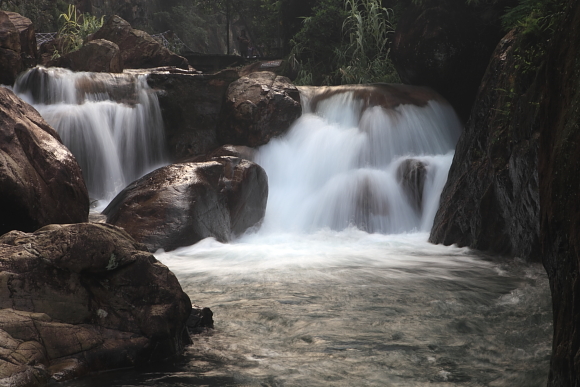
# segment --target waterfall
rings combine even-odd
[[[452,159],[455,145],[461,131],[461,125],[451,106],[433,93],[413,87],[382,85],[369,85],[331,88],[301,88],[304,113],[283,138],[276,139],[259,149],[256,160],[268,173],[270,192],[263,231],[311,232],[326,228],[339,231],[351,227],[374,233],[395,233],[430,230]]]
[[[59,134],[64,143],[75,156],[81,167],[90,196],[95,199],[111,200],[117,193],[131,182],[165,162],[165,144],[163,124],[157,96],[148,86],[145,75],[74,72],[66,69],[37,67],[21,75],[14,86],[14,91],[23,99],[35,107],[43,117]]]

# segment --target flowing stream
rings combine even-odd
[[[302,90],[304,114],[283,138],[276,139],[259,149],[256,160],[268,173],[270,194],[265,218],[260,226],[230,244],[222,244],[209,238],[194,245],[169,252],[157,251],[156,256],[174,272],[194,303],[212,308],[216,328],[194,337],[184,356],[169,364],[158,364],[142,369],[106,373],[63,384],[70,387],[117,386],[452,386],[542,386],[546,385],[551,344],[551,310],[547,276],[540,265],[486,256],[464,248],[431,245],[427,240],[461,127],[450,106],[434,97],[418,103],[372,103],[360,93],[346,89],[320,97],[319,90],[306,88]],[[114,91],[96,92],[94,87],[82,89],[83,79],[96,75],[62,75],[65,70],[43,70],[39,80],[21,80],[15,91],[26,96],[58,131],[80,161],[93,196],[106,199],[145,170],[164,160],[162,151],[145,145],[162,141],[158,131],[161,117],[143,78],[115,78],[115,83],[134,85],[132,91],[113,98]],[[48,93],[41,82],[60,82],[77,77],[73,91]],[[101,162],[94,148],[102,142],[106,154]],[[119,165],[104,171],[116,153]],[[135,134],[134,127],[146,127],[145,134]],[[102,163],[91,173],[92,163]],[[142,137],[157,140],[141,142]]]
[[[14,90],[21,98],[35,107],[43,117],[59,134],[64,144],[71,150],[81,167],[91,199],[102,201],[96,205],[101,211],[111,199],[131,182],[162,165],[167,164],[165,146],[163,122],[156,94],[148,87],[145,75],[74,72],[61,68],[51,68],[37,67],[22,75],[15,83]]]

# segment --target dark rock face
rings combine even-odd
[[[174,66],[188,70],[189,65],[186,59],[169,51],[157,41],[144,31],[133,29],[129,23],[118,16],[111,16],[107,20],[101,29],[100,29],[92,35],[91,40],[104,39],[117,44],[121,52],[122,64],[124,69],[153,68],[163,66]]]
[[[422,212],[423,193],[427,171],[424,163],[415,159],[405,159],[400,165],[397,171],[397,179],[408,199],[410,204],[416,210],[417,214]]]
[[[260,221],[264,217],[268,191],[266,174],[260,166],[251,162],[237,158],[225,156],[210,159],[204,162],[174,164],[159,169],[134,182],[121,192],[103,212],[107,217],[107,223],[122,227],[139,242],[143,243],[152,251],[162,248],[168,250],[193,244],[204,238],[213,237],[220,241],[229,241],[232,235],[240,234]]]
[[[28,19],[14,12],[0,11],[0,84],[12,85],[18,74],[25,69],[36,65],[37,50],[35,32],[32,22]]]
[[[223,144],[245,145],[251,147],[255,147],[265,144],[272,138],[284,134],[290,126],[301,114],[300,96],[298,91],[288,78],[278,76],[274,73],[262,71],[250,74],[232,83],[228,88],[226,100],[222,113],[222,120],[218,127],[218,141]]]
[[[48,63],[47,66],[61,67],[68,68],[74,71],[103,72],[112,73],[121,73],[123,70],[120,50],[118,45],[109,41],[101,39],[97,39],[86,43],[79,50],[74,51]]]
[[[554,318],[554,339],[548,387],[576,386],[580,385],[580,293],[580,199],[580,11],[580,2],[570,1],[564,13],[565,19],[558,24],[558,30],[550,43],[549,58],[545,72],[548,89],[541,108],[539,150],[541,218],[541,238],[543,262],[548,274],[551,289]]]
[[[18,98],[8,89],[0,88],[0,215],[0,234],[16,229],[30,232],[48,224],[57,223],[73,223],[86,222],[88,218],[89,204],[88,194],[78,163],[68,149],[62,144],[58,135],[44,120],[35,109]]]
[[[0,352],[4,354],[0,359],[0,381],[3,385],[28,386],[42,385],[49,381],[61,381],[103,370],[133,366],[170,357],[180,352],[189,341],[185,325],[191,311],[191,302],[172,273],[122,230],[110,225],[85,223],[72,225],[50,225],[31,234],[13,231],[0,237]]]
[[[446,185],[441,196],[440,208],[435,218],[430,238],[432,243],[456,244],[500,254],[506,254],[533,260],[540,260],[539,237],[539,203],[537,161],[539,125],[536,119],[541,91],[535,80],[522,72],[514,71],[516,63],[514,52],[523,39],[512,32],[501,41],[494,53],[484,78],[469,121],[459,141]]]
[[[240,78],[236,70],[225,70],[219,73],[208,75],[194,75],[159,73],[153,73],[148,76],[149,86],[158,91],[158,96],[166,130],[166,137],[168,149],[174,160],[181,160],[187,158],[206,154],[220,146],[217,139],[217,128],[227,89],[231,82]]]
[[[425,6],[411,9],[398,22],[392,47],[392,58],[401,79],[404,83],[431,87],[443,95],[452,104],[463,121],[467,119],[481,80],[493,50],[503,35],[498,17],[510,1],[504,1],[494,5],[483,5],[475,7],[466,6],[464,1],[447,0],[427,2]]]

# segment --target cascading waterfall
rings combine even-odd
[[[95,199],[109,200],[131,182],[166,162],[163,122],[157,96],[148,86],[145,75],[74,72],[65,69],[36,67],[19,77],[13,89],[22,98],[35,107],[46,120],[59,134],[64,143],[75,156],[81,167],[90,196]]]
[[[538,387],[546,385],[552,329],[548,281],[541,265],[483,259],[468,249],[430,245],[427,240],[461,127],[451,107],[430,91],[400,86],[378,85],[323,89],[301,88],[305,112],[286,135],[258,149],[256,160],[266,170],[269,180],[268,206],[261,228],[225,245],[209,237],[195,245],[168,252],[158,251],[155,256],[172,270],[194,303],[209,307],[214,311],[215,331],[193,338],[194,344],[179,364],[157,365],[136,372],[108,373],[66,383],[64,387],[133,386],[182,387],[193,385],[224,386],[403,386],[462,385],[506,387],[519,386]],[[78,119],[91,135],[88,145],[80,145],[87,168],[94,159],[93,142],[102,141],[106,150],[126,146],[116,158],[137,157],[126,143],[133,134],[119,132],[123,125],[112,118],[140,105],[152,121],[160,119],[134,98],[120,104],[108,100],[112,93],[77,87],[92,75],[72,75],[59,69],[46,82],[64,82],[62,78],[78,77],[76,88],[64,93],[35,81],[36,87],[24,87],[25,78],[19,86],[63,136],[76,125],[66,123]],[[85,105],[90,114],[107,122],[87,124],[89,118],[69,118]],[[146,90],[133,95],[153,98]],[[125,85],[128,78],[120,77],[113,80]],[[123,101],[124,92],[111,99]],[[101,131],[112,137],[100,140]]]
[[[284,138],[274,140],[260,149],[256,158],[257,163],[264,167],[269,177],[270,192],[267,213],[263,226],[264,232],[279,230],[310,232],[327,227],[334,230],[343,230],[351,225],[367,232],[394,233],[430,230],[444,183],[452,160],[454,147],[461,130],[461,125],[453,110],[447,103],[434,99],[423,101],[423,106],[396,103],[394,107],[369,106],[363,98],[359,98],[354,88],[341,90],[326,98],[318,100],[313,111],[307,89],[303,89],[303,115]],[[366,86],[369,93],[390,93],[379,86]]]

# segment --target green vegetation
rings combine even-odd
[[[104,16],[99,19],[99,18],[88,14],[80,15],[74,5],[68,5],[68,12],[60,14],[59,19],[62,22],[58,32],[58,37],[62,42],[62,55],[77,50],[82,46],[85,39],[91,34],[95,32],[102,27],[104,20]],[[52,57],[55,57],[57,53]]]
[[[393,11],[383,7],[380,0],[321,0],[313,9],[313,15],[304,19],[304,25],[291,42],[293,46],[292,55],[302,64],[296,84],[316,84],[329,85],[355,83],[388,82],[399,82],[398,77],[389,56],[390,37],[394,30],[390,20]]]
[[[299,66],[298,84],[328,85],[377,82],[399,82],[398,77],[389,56],[394,24],[409,7],[426,7],[438,3],[431,0],[172,0],[152,0],[137,5],[118,0],[103,3],[105,8],[91,8],[100,16],[104,14],[135,15],[134,7],[142,7],[137,18],[130,20],[133,26],[153,34],[171,30],[181,41],[175,40],[172,48],[178,53],[181,49],[207,53],[238,53],[237,37],[241,29],[245,29],[257,54],[268,57],[289,57],[291,62]],[[516,5],[506,10],[501,20],[506,31],[517,27],[528,39],[517,47],[518,65],[523,72],[533,74],[541,65],[550,35],[557,24],[565,0],[519,0]],[[65,43],[63,53],[79,48],[86,36],[101,26],[103,19],[79,12],[75,6],[66,3],[82,4],[79,0],[0,0],[0,8],[17,12],[32,19],[38,31],[48,32],[58,30]],[[506,0],[463,0],[470,7],[494,4],[501,6]]]

